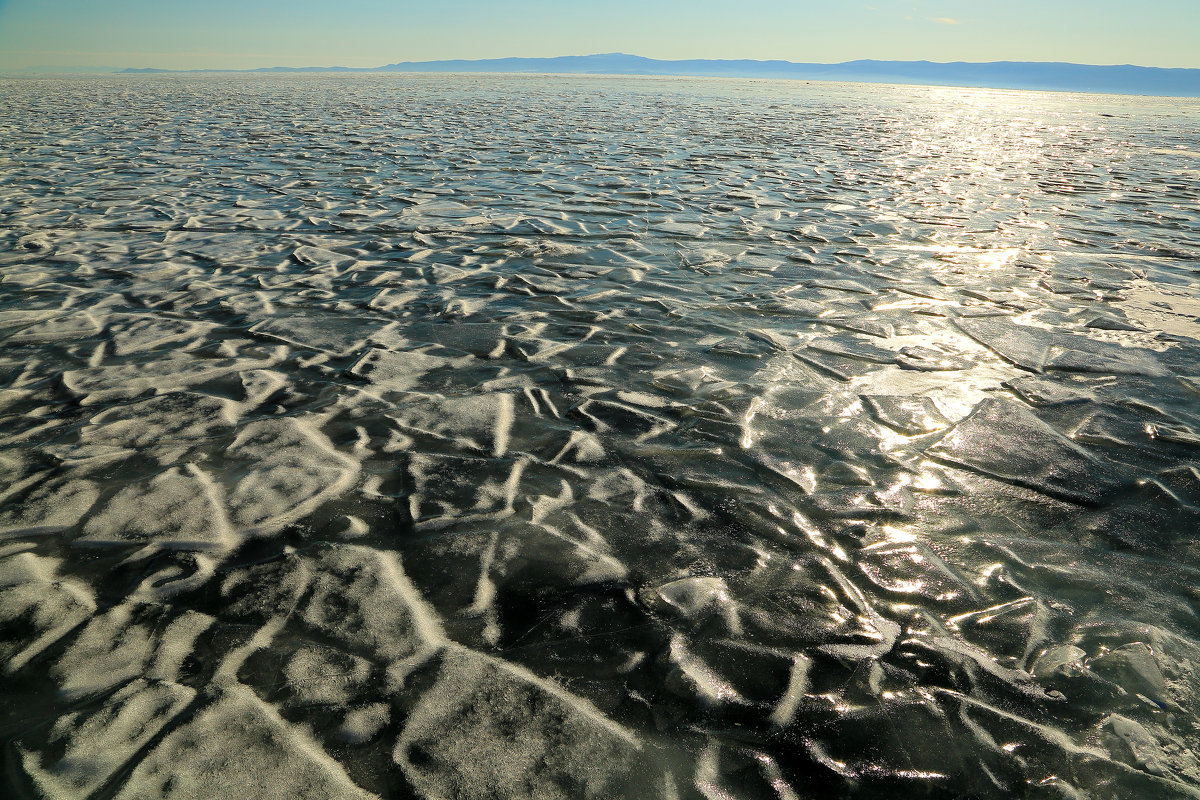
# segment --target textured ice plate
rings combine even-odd
[[[0,796],[19,798],[1008,798],[1200,797],[1200,545],[1200,214],[1193,145],[1200,133],[1200,104],[1177,100],[740,81],[396,75],[123,78],[0,81]]]

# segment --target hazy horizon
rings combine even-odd
[[[73,68],[250,69],[273,67],[341,66],[365,69],[398,62],[626,53],[657,59],[770,60],[832,64],[861,60],[989,63],[1003,61],[1200,68],[1194,40],[1200,28],[1200,5],[1182,0],[1151,0],[1132,12],[1124,5],[1067,0],[1052,4],[1018,0],[998,10],[965,0],[885,0],[846,3],[830,9],[811,2],[752,0],[735,9],[712,1],[684,3],[677,0],[558,3],[536,0],[499,4],[478,0],[454,0],[431,7],[414,3],[353,0],[335,5],[317,0],[298,0],[285,6],[271,0],[217,0],[202,6],[130,0],[88,3],[77,0],[0,0],[0,71]]]
[[[200,69],[174,70],[151,67],[62,68],[9,74],[30,76],[45,75],[187,75],[220,74],[262,75],[283,74],[368,75],[408,73],[421,74],[445,73],[544,76],[602,76],[745,79],[955,87],[978,89],[1022,90],[1200,98],[1200,70],[1160,68],[1126,65],[1092,65],[1057,62],[955,62],[863,60],[830,64],[785,61],[692,59],[688,60],[663,60],[622,53],[610,53],[546,58],[459,59],[392,63],[360,68],[312,64],[299,67],[278,66],[247,70]]]
[[[520,54],[486,57],[454,57],[419,59],[401,59],[361,67],[338,63],[265,64],[253,67],[164,67],[157,64],[52,64],[34,65],[8,72],[96,72],[142,70],[170,72],[252,72],[276,69],[295,70],[332,70],[343,69],[361,71],[379,70],[398,64],[414,64],[491,62],[509,60],[544,60],[578,58],[612,57],[616,56],[640,58],[667,63],[702,62],[746,62],[804,64],[835,66],[860,62],[949,65],[960,64],[978,66],[998,64],[1055,64],[1084,67],[1131,67],[1141,69],[1200,70],[1200,67],[1163,67],[1149,64],[1126,62],[1109,62],[1101,63],[1055,60],[1028,60],[998,59],[985,61],[964,59],[947,60],[931,59],[888,59],[860,58],[837,61],[799,61],[792,59],[744,58],[713,58],[698,56],[690,58],[668,59],[618,51],[602,53],[561,53],[549,56]]]

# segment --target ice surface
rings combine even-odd
[[[1011,401],[987,399],[938,443],[927,450],[928,454],[945,462],[966,467],[1005,481],[1028,486],[1050,495],[1085,503],[1100,504],[1106,492],[1114,491],[1122,482],[1119,472],[1039,419],[1034,413]]]
[[[224,500],[212,478],[195,465],[188,465],[185,469],[173,468],[140,485],[135,484],[121,490],[107,502],[101,510],[88,518],[76,543],[101,545],[136,542],[183,549],[224,549],[235,545],[234,532],[227,518]]]
[[[456,651],[449,652],[438,669],[436,682],[413,711],[396,743],[395,758],[417,791],[432,797],[483,798],[598,798],[629,794],[640,787],[655,791],[655,776],[645,763],[642,745],[631,732],[615,724],[585,701],[516,668],[478,654]]]
[[[336,450],[325,436],[306,422],[290,418],[263,420],[246,424],[226,451],[226,455],[247,464],[245,475],[229,493],[230,516],[234,525],[249,532],[269,532],[300,518],[327,500],[339,495],[350,487],[359,469],[359,464],[355,459]]]
[[[1200,796],[1200,545],[1199,214],[1194,156],[1200,110],[1192,101],[939,89],[582,76],[195,76],[0,80],[0,798],[816,798],[1179,798]]]
[[[180,685],[138,679],[129,682],[111,695],[97,708],[85,709],[62,716],[54,724],[45,742],[17,745],[22,756],[22,767],[28,774],[32,785],[47,797],[85,798],[104,787],[109,780],[191,702],[195,694],[194,690]]]
[[[363,800],[377,796],[356,786],[342,768],[301,730],[289,724],[244,686],[220,690],[216,699],[193,718],[168,734],[140,761],[115,796],[124,800],[147,797],[186,798],[248,794],[260,798],[329,797]]]

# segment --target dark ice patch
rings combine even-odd
[[[1124,482],[1115,468],[1074,443],[1021,406],[1008,401],[987,399],[942,439],[926,451],[928,455],[950,465],[963,467],[1003,481],[1033,489],[1052,497],[1089,505],[1097,504]]]
[[[1135,348],[1126,348],[1068,333],[1015,324],[1008,317],[960,318],[957,325],[968,335],[1014,365],[1035,372],[1051,370],[1105,374],[1120,374],[1162,377],[1170,374],[1149,351]]]
[[[1032,406],[1058,406],[1085,403],[1094,400],[1094,395],[1082,386],[1075,386],[1057,381],[1031,376],[1025,376],[1005,382],[1004,385]]]

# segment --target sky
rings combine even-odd
[[[858,59],[954,61],[1046,61],[1200,68],[1200,0],[729,0],[266,0],[0,0],[0,72],[45,67],[151,67],[177,69],[241,69],[272,66],[375,66],[402,61],[519,56],[536,57],[622,52],[663,59],[703,58],[764,59],[830,63]]]

